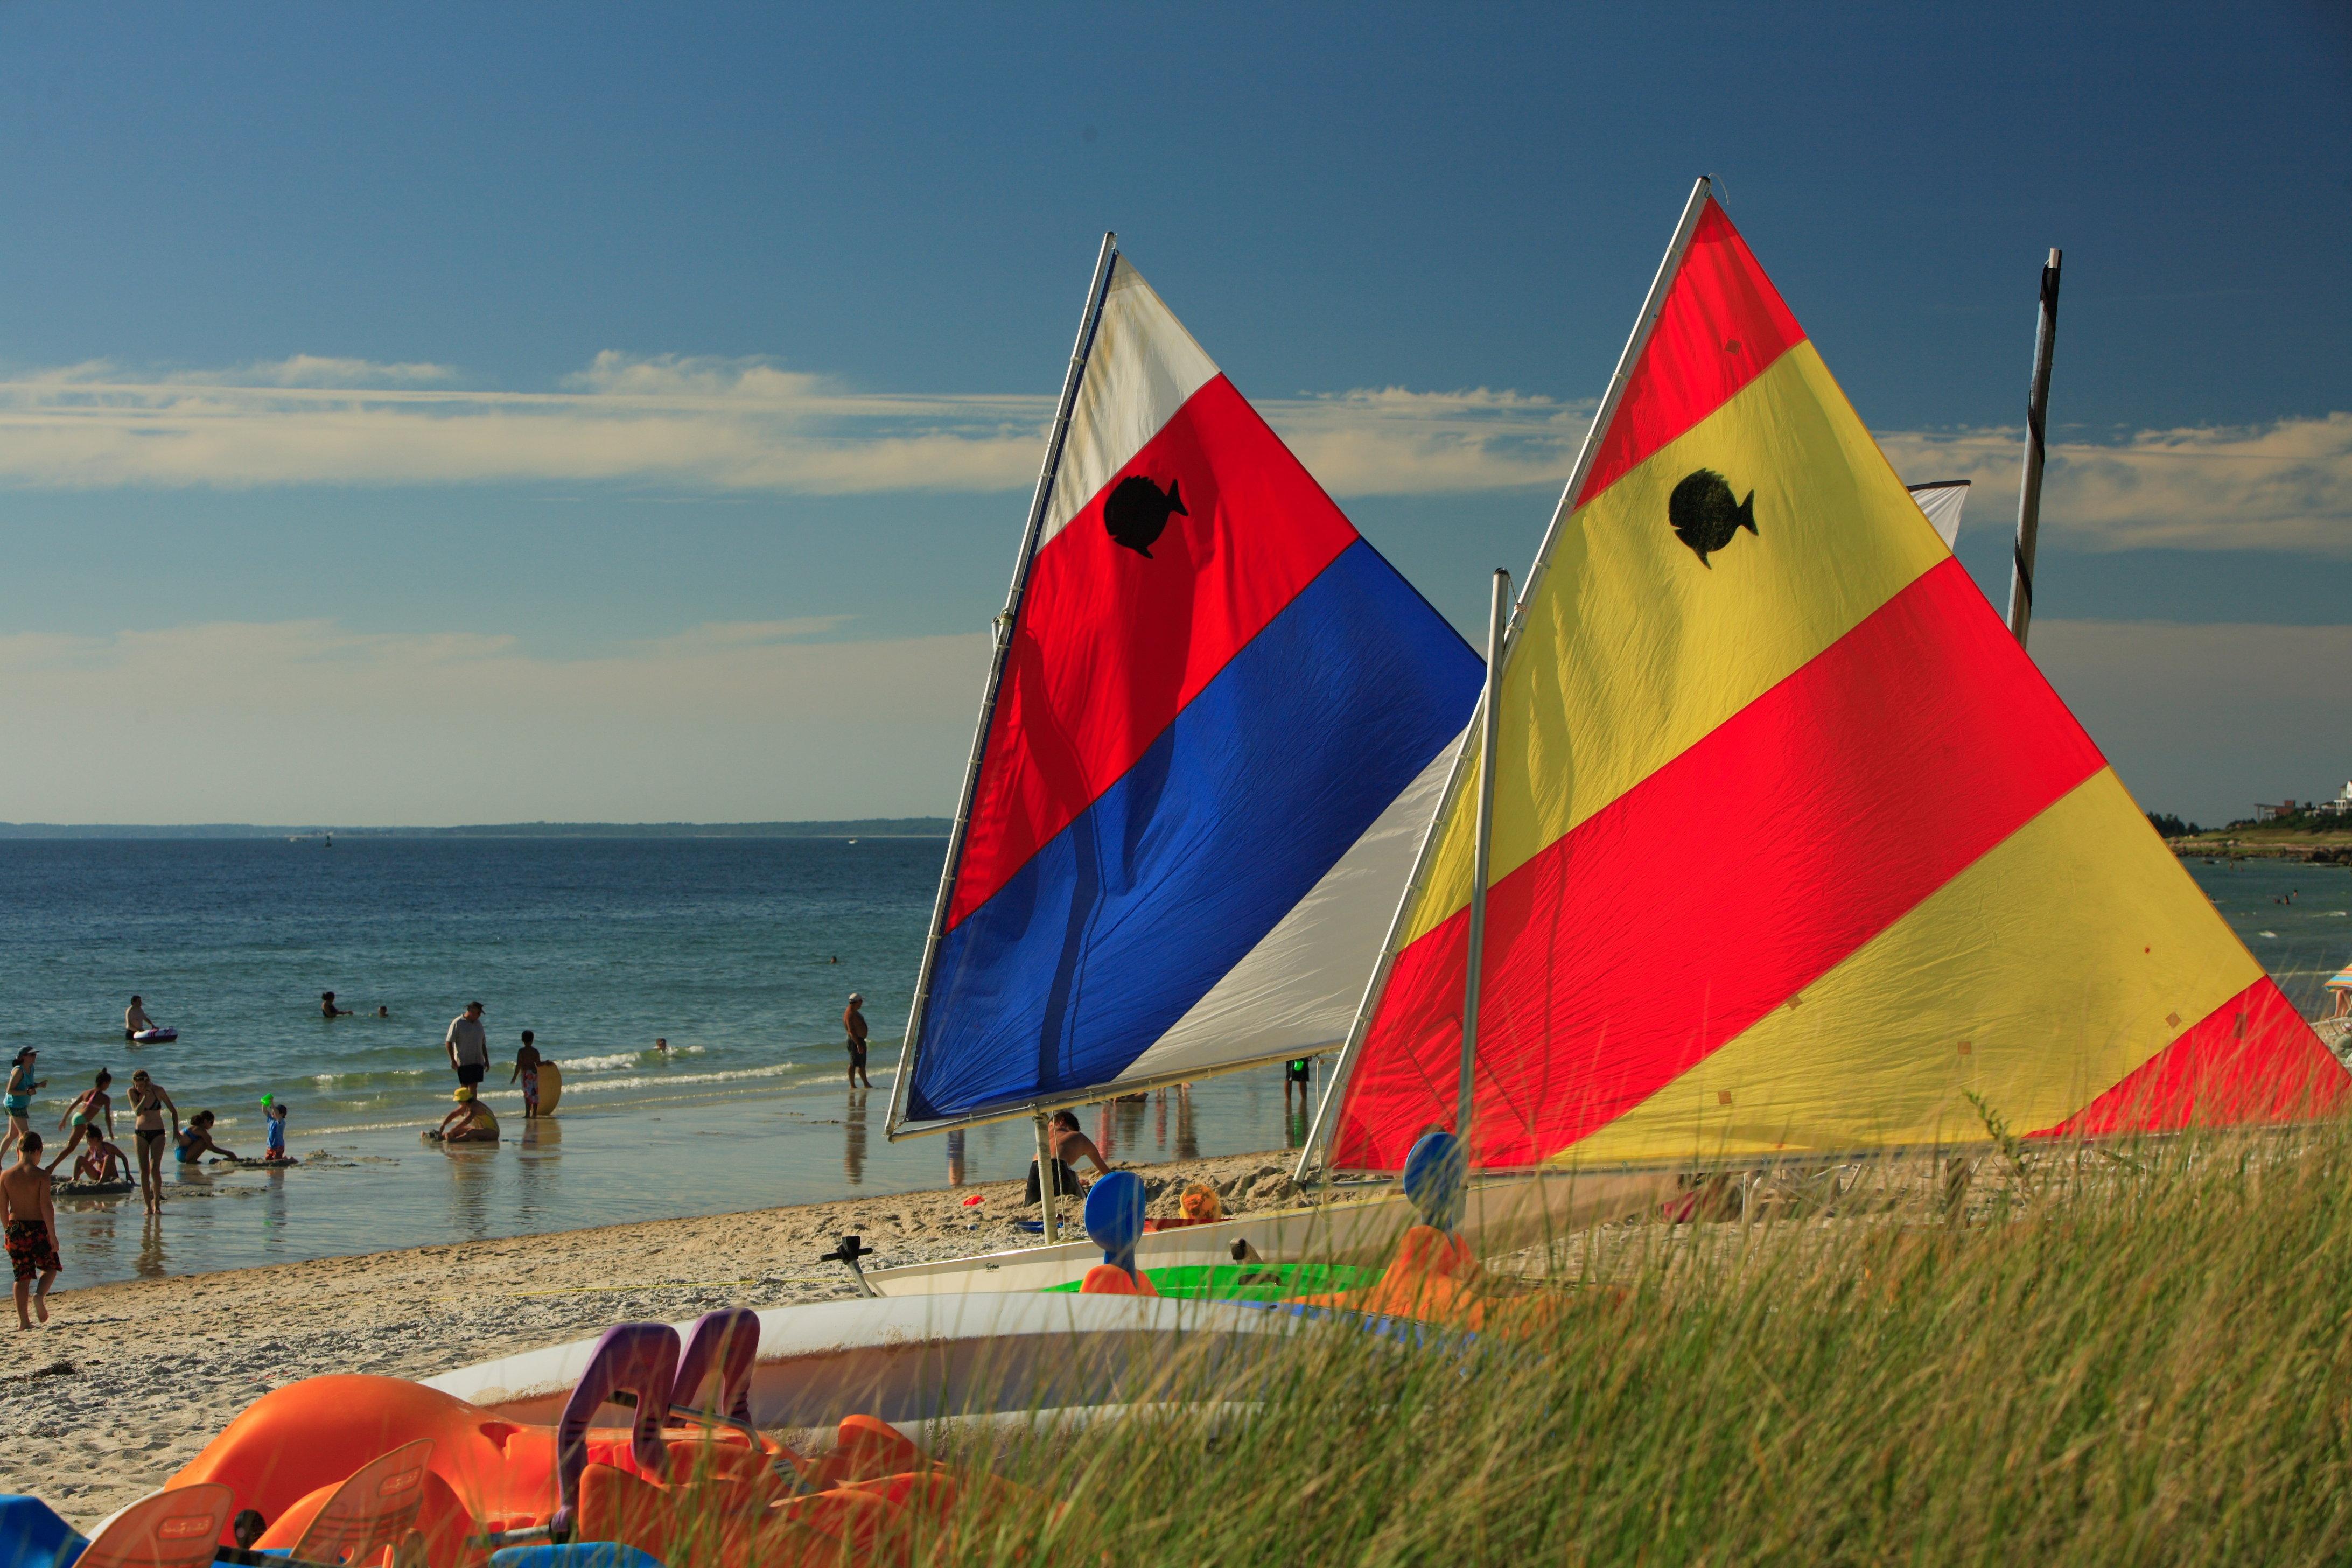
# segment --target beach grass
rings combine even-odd
[[[1161,1414],[1071,1431],[1045,1425],[961,1458],[1035,1489],[1034,1507],[968,1500],[915,1551],[919,1560],[998,1563],[2326,1563],[2352,1558],[2347,1501],[2352,1444],[2352,1139],[2328,1129],[2280,1139],[2181,1138],[2128,1149],[2023,1149],[1986,1154],[1969,1186],[1858,1183],[1715,1224],[1627,1223],[1559,1242],[1538,1285],[1554,1305],[1526,1335],[1433,1336],[1413,1347],[1334,1321],[1296,1334],[1242,1384],[1230,1367],[1177,1360],[1160,1372]]]

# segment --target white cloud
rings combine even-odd
[[[838,617],[797,621],[716,624],[583,659],[546,659],[505,636],[361,634],[323,620],[206,624],[99,637],[0,636],[0,795],[14,819],[89,822],[239,820],[418,824],[529,819],[733,820],[936,814],[950,810],[988,653],[986,635],[811,642]]]
[[[852,393],[825,377],[759,360],[628,355],[607,351],[550,393],[466,389],[451,367],[304,355],[224,371],[131,374],[102,361],[30,371],[0,381],[0,485],[64,488],[552,483],[824,494],[910,490],[1016,491],[1032,482],[1049,399],[1033,395],[896,395]],[[2352,413],[2240,427],[2193,427],[2057,442],[2051,449],[2043,516],[2052,542],[2084,548],[2260,549],[2337,556],[2352,554]],[[1590,408],[1507,391],[1423,392],[1393,387],[1259,401],[1261,409],[1326,488],[1339,497],[1549,488],[1563,482],[1584,433]],[[1879,439],[1907,479],[1974,479],[1983,500],[2015,490],[2017,431],[1884,432]]]
[[[2352,414],[2335,413],[2314,418],[2289,418],[2251,427],[2195,427],[2138,432],[2109,443],[2062,439],[2049,447],[2042,506],[2045,537],[2074,547],[2105,551],[2147,548],[2279,551],[2337,557],[2352,555]],[[1880,434],[1879,439],[1900,472],[1909,479],[1971,479],[1980,500],[1999,497],[2013,508],[2020,475],[2022,430]]]

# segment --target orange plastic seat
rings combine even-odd
[[[1148,1277],[1140,1272],[1130,1273],[1128,1269],[1110,1264],[1098,1264],[1090,1268],[1082,1280],[1080,1293],[1157,1298],[1159,1293]]]
[[[226,1485],[203,1483],[184,1486],[174,1485],[138,1501],[121,1512],[86,1546],[76,1563],[88,1568],[206,1568],[212,1562],[219,1535],[230,1518],[235,1496]]]

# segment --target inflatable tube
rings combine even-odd
[[[263,1546],[296,1541],[351,1477],[409,1445],[428,1455],[415,1524],[434,1568],[479,1565],[500,1541],[616,1542],[666,1560],[675,1541],[692,1540],[698,1561],[720,1568],[804,1562],[834,1563],[912,1514],[935,1515],[964,1490],[1009,1497],[1007,1484],[937,1467],[913,1442],[884,1422],[857,1415],[840,1419],[832,1454],[806,1460],[742,1423],[762,1325],[756,1313],[734,1309],[700,1319],[682,1353],[677,1331],[658,1323],[620,1324],[597,1339],[555,1426],[518,1423],[425,1384],[358,1373],[308,1379],[274,1391],[247,1408],[170,1485],[223,1484],[272,1521]],[[627,1428],[591,1427],[591,1418],[617,1403],[635,1411]]]
[[[133,1043],[143,1044],[171,1043],[177,1039],[178,1034],[176,1028],[157,1026],[136,1032],[131,1037]]]
[[[561,1100],[563,1086],[562,1071],[559,1065],[551,1061],[542,1060],[538,1069],[539,1111],[541,1116],[551,1113]]]

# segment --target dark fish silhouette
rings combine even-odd
[[[1164,494],[1148,477],[1132,475],[1115,487],[1106,502],[1103,514],[1106,530],[1114,542],[1151,559],[1150,545],[1161,536],[1171,514],[1190,516],[1181,499],[1180,481],[1171,481]]]
[[[1741,526],[1758,535],[1752,510],[1753,489],[1745,499],[1735,501],[1732,489],[1722,475],[1703,468],[1685,476],[1672,491],[1668,504],[1670,524],[1679,539],[1697,554],[1702,565],[1709,565],[1708,555],[1727,546]]]

